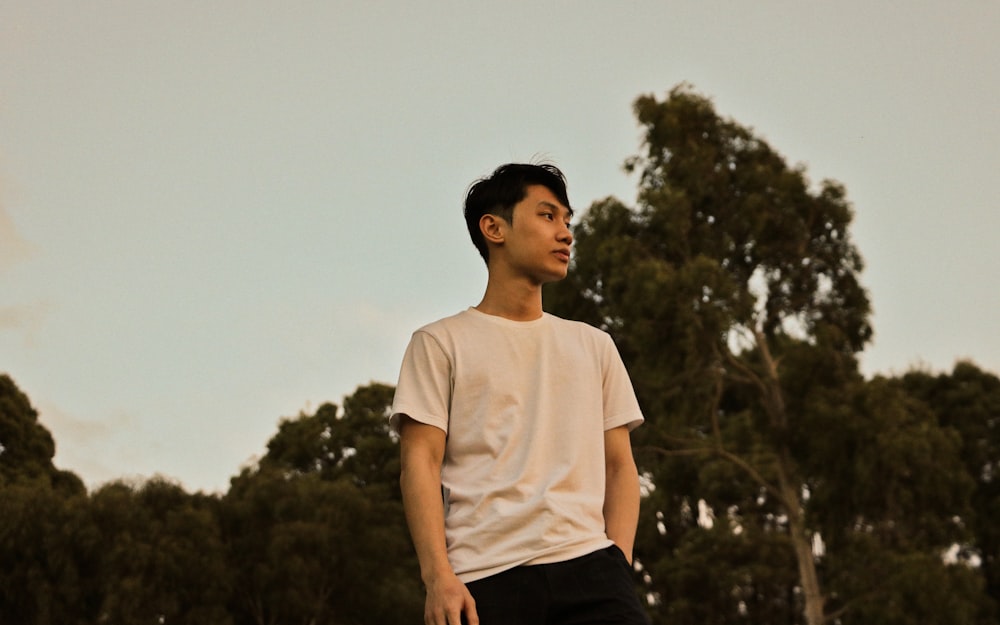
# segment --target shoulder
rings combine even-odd
[[[470,324],[472,320],[472,316],[468,310],[465,310],[450,316],[442,318],[422,326],[417,329],[414,334],[422,333],[436,336],[450,332],[464,327]]]
[[[602,344],[609,344],[613,343],[612,337],[605,331],[584,322],[565,319],[549,313],[544,313],[551,327],[557,332],[570,334]]]
[[[471,309],[466,310],[435,321],[420,327],[412,333],[410,341],[411,345],[419,344],[427,346],[427,349],[438,350],[447,354],[453,354],[464,345],[476,342],[477,337],[482,336],[482,329]]]

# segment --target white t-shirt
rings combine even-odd
[[[395,428],[400,414],[444,430],[448,434],[441,474],[445,511],[445,532],[449,559],[459,578],[467,583],[521,565],[565,561],[611,545],[602,516],[605,491],[604,431],[627,424],[630,430],[644,421],[627,373],[610,335],[581,322],[568,321],[549,314],[530,322],[518,322],[470,309],[426,326],[414,332],[403,361],[390,417]]]

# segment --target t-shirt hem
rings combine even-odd
[[[634,412],[615,416],[609,419],[605,420],[604,429],[607,431],[622,426],[627,426],[630,432],[635,429],[644,422],[643,414]]]
[[[560,549],[554,553],[538,555],[526,559],[475,571],[461,572],[456,573],[457,577],[464,583],[469,583],[490,577],[521,566],[532,566],[564,562],[578,558],[611,546],[615,543],[606,537],[598,540],[589,541],[571,549]]]
[[[394,432],[398,433],[401,422],[401,417],[407,417],[420,423],[433,426],[439,428],[447,434],[447,421],[443,420],[439,417],[419,412],[415,410],[407,410],[406,407],[400,407],[393,411],[389,419],[389,426]]]

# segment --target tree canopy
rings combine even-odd
[[[0,487],[7,483],[29,480],[37,480],[58,488],[68,493],[84,491],[82,481],[72,473],[58,470],[52,462],[55,452],[55,443],[50,433],[38,420],[38,414],[27,397],[7,374],[0,374]]]
[[[575,253],[569,279],[548,289],[548,310],[602,327],[613,335],[627,363],[648,422],[635,436],[640,467],[650,481],[637,548],[657,617],[664,623],[782,622],[806,624],[884,622],[969,622],[982,613],[975,574],[942,561],[941,552],[967,539],[971,482],[959,459],[961,438],[920,401],[884,379],[864,380],[855,357],[871,339],[869,295],[861,283],[862,259],[849,234],[853,212],[844,187],[835,181],[810,182],[803,166],[792,166],[750,129],[717,114],[711,101],[682,84],[661,99],[645,95],[635,101],[635,113],[643,132],[642,150],[625,164],[638,178],[637,204],[631,208],[613,197],[594,203],[575,227]],[[906,602],[925,585],[950,597],[974,597],[964,610],[942,601]],[[908,570],[919,562],[921,576]]]
[[[344,409],[325,403],[316,412],[282,420],[265,456],[233,478],[225,496],[186,493],[179,485],[159,477],[137,483],[114,481],[87,493],[78,478],[52,467],[53,441],[25,396],[8,376],[0,376],[3,478],[0,482],[0,561],[11,564],[0,571],[0,625],[30,625],[166,623],[236,625],[274,625],[293,622],[317,625],[389,625],[420,621],[423,597],[416,560],[404,523],[398,486],[398,450],[385,419],[394,389],[381,383],[364,386],[344,399]]]

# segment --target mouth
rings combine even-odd
[[[553,252],[556,257],[563,261],[568,263],[570,259],[570,254],[569,250],[557,250]]]

